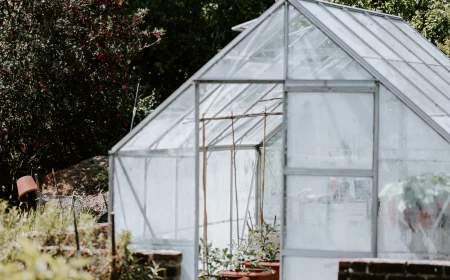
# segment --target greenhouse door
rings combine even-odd
[[[338,276],[338,261],[342,258],[376,257],[376,204],[373,200],[376,195],[377,150],[373,148],[378,146],[377,135],[378,87],[375,82],[349,81],[317,81],[312,82],[286,82],[285,109],[285,145],[286,150],[284,175],[284,206],[282,258],[282,279],[325,280],[335,280]]]

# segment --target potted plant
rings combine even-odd
[[[390,209],[389,214],[391,221],[400,220],[404,223],[404,229],[410,229],[415,232],[422,230],[427,230],[441,226],[448,222],[450,216],[450,212],[448,207],[450,202],[450,176],[445,174],[423,174],[425,175],[411,177],[397,183],[389,184],[381,190],[379,197],[382,202],[388,203]],[[400,213],[401,217],[397,217]]]
[[[263,221],[261,227],[255,227],[249,228],[249,242],[251,250],[250,255],[256,256],[255,260],[248,261],[244,264],[247,268],[251,268],[264,267],[274,271],[274,273],[270,279],[277,280],[279,279],[279,274],[280,264],[279,260],[280,246],[280,234],[279,227],[276,223],[276,216],[272,225]]]
[[[255,256],[250,255],[249,244],[245,242],[243,242],[238,245],[235,243],[231,244],[232,252],[227,248],[222,249],[216,248],[212,248],[212,244],[208,244],[207,248],[208,256],[208,261],[206,264],[206,254],[204,246],[202,246],[200,254],[200,259],[204,267],[199,272],[199,279],[203,280],[218,279],[239,279],[243,278],[251,280],[272,280],[275,272],[268,268],[256,265],[254,266],[246,267],[244,264]]]

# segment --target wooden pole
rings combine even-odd
[[[114,212],[111,212],[110,214],[111,228],[111,234],[112,252],[112,267],[111,278],[112,280],[116,279],[116,252],[115,233],[115,216]]]
[[[239,207],[238,200],[237,185],[237,181],[236,162],[236,156],[235,141],[234,124],[234,120],[233,118],[231,119],[232,123],[232,148],[233,158],[234,184],[235,193],[236,209],[236,214],[237,222],[236,220],[237,232],[237,242],[238,246],[240,245],[239,226]]]
[[[79,236],[77,226],[76,210],[74,200],[75,202],[75,196],[73,196],[73,213],[74,223],[75,237],[76,241],[77,255],[79,257],[81,257],[80,244],[79,240]]]

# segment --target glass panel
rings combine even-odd
[[[282,267],[283,273],[283,279],[290,280],[294,279],[309,280],[334,280],[338,279],[339,259],[315,258],[287,257],[283,257]]]
[[[263,118],[260,123],[260,125],[256,126],[245,138],[246,141],[261,143],[263,143],[262,142],[264,138],[264,127]],[[268,117],[266,123],[266,136],[268,135],[276,129],[282,124],[283,118],[282,116],[271,116],[273,117]],[[281,112],[282,108],[280,108]]]
[[[189,123],[183,122],[187,115],[194,112],[195,98],[195,92],[194,87],[192,84],[172,102],[165,108],[137,134],[125,145],[121,149],[121,151],[134,150],[139,150],[148,149],[152,143],[161,138],[169,129],[177,124],[182,123],[184,124],[183,128],[189,131],[194,127],[192,120]]]
[[[250,118],[241,119],[239,123],[235,121],[234,132],[234,140],[237,146],[244,144],[252,144],[256,146],[260,143],[255,140],[251,141],[251,140],[247,138],[247,132],[254,127],[258,127],[262,125],[261,121],[262,117],[256,117]],[[226,122],[229,124],[230,128],[225,131],[218,139],[218,142],[212,143],[210,145],[233,145],[233,131],[231,128],[231,119]]]
[[[432,119],[448,132],[450,133],[450,117],[448,116],[435,116],[437,117],[432,117]]]
[[[402,44],[402,41],[394,37],[387,31],[378,24],[373,18],[373,16],[369,16],[365,14],[358,12],[351,12],[354,17],[362,24],[368,29],[376,35],[381,42],[383,42],[397,52],[405,61],[412,62],[418,62],[418,63],[422,62],[417,56]]]
[[[289,13],[290,24],[289,31],[289,41],[288,60],[289,64],[288,77],[292,79],[325,79],[330,80],[335,79],[344,80],[342,79],[357,80],[370,80],[374,78],[366,71],[347,54],[294,7],[290,6]]]
[[[342,21],[345,25],[359,36],[366,44],[370,46],[378,52],[383,58],[391,60],[400,60],[400,58],[392,51],[381,41],[377,37],[372,34],[349,14],[342,9],[336,8],[327,7],[328,12],[329,11]]]
[[[366,252],[371,252],[371,236],[372,178],[330,177],[296,176],[288,176],[286,180],[286,220],[284,249],[320,250],[337,251]]]
[[[387,30],[405,46],[413,53],[418,57],[422,59],[425,63],[430,64],[437,64],[433,57],[432,57],[419,46],[416,40],[412,40],[410,37],[406,35],[387,19],[382,17],[374,16],[371,18],[373,19]]]
[[[208,70],[203,76],[203,78],[228,78],[251,79],[282,79],[284,71],[283,67],[284,47],[284,41],[283,37],[284,27],[284,7],[280,7],[271,15],[267,18],[255,29],[249,34],[230,51]]]
[[[208,234],[208,242],[212,243],[214,247],[225,248],[229,246],[230,242],[230,233],[233,240],[237,241],[237,218],[239,218],[239,235],[242,240],[246,237],[241,235],[243,230],[245,235],[247,227],[245,220],[247,212],[247,220],[250,214],[251,218],[254,222],[255,196],[255,181],[253,177],[255,173],[256,157],[255,150],[241,150],[236,152],[236,180],[238,203],[238,207],[236,207],[236,199],[234,183],[234,179],[230,183],[233,169],[231,158],[232,150],[226,151],[207,152],[207,176],[206,180],[207,184],[207,202]],[[203,236],[203,208],[204,194],[201,188],[200,195],[200,235]],[[230,215],[232,215],[232,233],[230,230]],[[239,214],[236,216],[237,210],[239,210]],[[232,205],[232,210],[229,209]]]
[[[446,81],[450,81],[450,70],[445,68],[446,67],[438,66],[430,66],[433,70],[440,74],[440,76],[446,80]]]
[[[383,76],[415,104],[421,108],[426,114],[431,115],[445,115],[442,109],[439,108],[436,103],[427,98],[426,96],[413,85],[403,76],[385,61],[380,59],[374,59],[366,58],[367,61]]]
[[[410,66],[403,62],[391,62],[398,71],[410,79],[424,94],[428,95],[429,99],[436,103],[439,107],[443,109],[445,112],[450,113],[450,99],[442,93],[442,89],[440,90],[434,86],[430,82],[426,80],[417,72]],[[426,72],[422,73],[424,75],[428,74]]]
[[[298,0],[297,3],[306,8],[310,12],[318,19],[329,29],[334,33],[349,46],[355,50],[360,56],[364,57],[381,58],[377,53],[367,46],[367,44],[357,37],[357,36],[350,32],[348,28],[338,21],[327,12],[327,10],[322,7],[315,2],[302,1]]]
[[[371,169],[373,164],[373,136],[374,98],[373,94],[361,93],[289,93],[288,97],[287,138],[287,167],[351,169]]]
[[[439,73],[437,73],[431,67],[421,63],[411,63],[411,65],[417,72],[422,74],[428,81],[436,87],[445,95],[446,95],[446,99],[448,100],[450,95],[450,80],[445,80],[441,77]]]
[[[206,180],[207,184],[207,203],[208,225],[208,242],[213,243],[214,247],[224,248],[228,246],[230,242],[230,230],[229,226],[230,210],[230,179],[231,157],[231,151],[218,151],[216,152],[207,152],[207,176]],[[200,236],[203,236],[203,202],[204,200],[203,185],[201,185],[199,202],[200,208],[200,215],[199,219],[200,225]],[[200,169],[203,170],[203,162],[201,161]],[[203,159],[203,153],[200,154],[200,159]]]
[[[450,227],[450,210],[445,203],[450,197],[449,177],[450,163],[450,144],[384,87],[380,89],[380,140],[379,185],[380,213],[379,218],[379,235],[378,250],[381,256],[403,258],[438,259],[447,259],[450,252],[450,238],[448,234]]]
[[[276,85],[272,84],[248,84],[243,90],[239,91],[232,101],[224,102],[220,100],[216,102],[223,105],[217,106],[221,112],[217,116],[223,117],[234,115],[248,114],[263,113],[266,108],[269,113],[282,102],[283,86],[280,84]],[[206,133],[207,143],[211,143],[212,139],[216,139],[220,142],[224,138],[229,138],[223,144],[231,144],[231,120],[213,120],[206,122]],[[244,118],[236,119],[234,123],[235,129],[235,140],[239,139],[239,137],[254,125],[259,117],[253,118]],[[212,109],[208,109],[206,116],[213,117],[215,114],[208,112]],[[202,105],[200,109],[202,116],[205,109]],[[239,131],[242,133],[238,135]]]
[[[198,249],[195,245],[195,158],[156,157],[144,158],[118,157],[115,161],[114,204],[113,210],[116,214],[116,232],[120,233],[124,229],[131,231],[132,237],[131,247],[148,250],[157,250],[161,249],[182,251],[183,255],[182,268],[183,272],[182,279],[197,279],[194,269],[194,252]]]
[[[282,147],[283,143],[282,137],[283,133],[281,129],[272,139],[268,140],[266,146],[266,160],[264,174],[265,185],[264,208],[264,220],[268,223],[273,224],[276,216],[278,224],[280,222],[282,215],[281,217],[282,201],[281,203],[282,191],[283,161],[283,151]],[[261,146],[260,150],[263,155],[263,149]]]
[[[410,37],[418,44],[424,49],[432,55],[435,59],[441,63],[446,66],[450,66],[450,59],[446,56],[439,50],[430,42],[422,36],[416,31],[411,27],[404,22],[399,21],[395,21],[395,25],[397,26]]]

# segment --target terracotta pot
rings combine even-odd
[[[19,197],[19,201],[23,202],[27,202],[27,198],[26,194],[33,192],[38,191],[37,185],[36,184],[34,180],[31,176],[26,176],[22,177],[17,180],[17,184]]]
[[[269,271],[264,271],[264,272],[260,270],[259,271],[255,269],[255,271],[253,272],[244,272],[224,271],[220,271],[219,270],[218,275],[227,279],[240,279],[259,280],[271,280],[273,275],[273,273]]]
[[[279,279],[280,261],[275,261],[273,262],[258,262],[258,263],[260,266],[272,269],[275,272],[273,273],[271,278],[267,278],[267,279],[274,280],[279,280]],[[245,264],[244,264],[246,268],[251,268],[251,262],[245,262]]]

